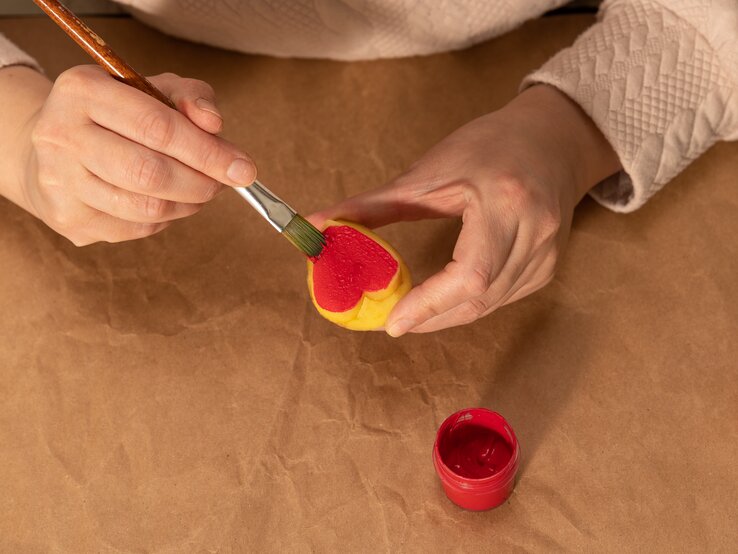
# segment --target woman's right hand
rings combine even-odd
[[[249,156],[216,134],[222,129],[222,119],[215,106],[213,89],[204,82],[166,74],[150,78],[151,82],[175,103],[179,111],[175,111],[143,93],[115,80],[97,66],[77,66],[60,75],[42,106],[23,127],[27,145],[19,174],[21,205],[78,246],[101,241],[116,242],[146,237],[164,229],[174,220],[194,214],[220,191],[223,183],[234,186],[244,186],[252,183],[257,171]]]

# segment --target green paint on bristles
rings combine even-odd
[[[283,231],[283,235],[294,245],[310,258],[317,257],[321,252],[325,244],[326,240],[324,236],[319,230],[298,214],[296,214]]]

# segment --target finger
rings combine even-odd
[[[514,250],[518,237],[517,221],[514,228],[505,228],[498,224],[486,221],[486,216],[471,206],[464,214],[464,222],[455,247],[452,261],[442,270],[411,290],[395,307],[390,314],[386,325],[388,334],[396,337],[453,308],[472,298],[478,297],[485,293],[492,283],[511,260],[510,253]]]
[[[432,318],[410,331],[414,333],[427,333],[471,323],[490,314],[507,303],[508,299],[522,288],[539,280],[538,276],[548,257],[548,252],[535,253],[529,264],[520,266],[518,270],[509,275],[501,275],[491,287],[489,291],[481,296],[467,301],[462,304],[451,309],[444,313]],[[544,285],[539,284],[538,288]]]
[[[108,214],[89,208],[90,212],[86,234],[90,238],[90,242],[97,242],[101,241],[114,243],[143,238],[156,234],[167,228],[172,222],[146,223],[140,223],[125,221],[114,217]]]
[[[147,237],[157,233],[169,226],[172,222],[150,223],[135,223],[121,220],[86,205],[79,204],[75,216],[76,223],[73,229],[64,230],[59,232],[77,246],[84,246],[103,241],[111,243],[137,239]]]
[[[215,134],[219,133],[223,127],[223,118],[215,103],[215,94],[213,88],[205,82],[195,79],[183,78],[171,73],[166,73],[149,78],[149,81],[173,101],[177,109],[200,128],[208,133]]]
[[[212,199],[223,188],[220,183],[174,159],[149,149],[96,125],[88,125],[79,131],[78,143],[80,160],[83,166],[99,178],[122,189],[152,197],[176,202],[202,204]]]
[[[136,193],[111,185],[85,169],[84,173],[75,185],[77,196],[81,202],[90,207],[119,219],[137,223],[159,223],[179,219],[195,214],[202,208],[202,204],[190,204],[170,201],[159,198]]]
[[[183,114],[173,110],[148,95],[97,72],[76,72],[74,78],[82,81],[74,86],[86,89],[77,93],[86,97],[85,106],[87,115],[96,123],[132,141],[171,157],[219,182],[235,186],[250,185],[256,177],[256,169],[249,156],[221,138],[202,131]]]
[[[463,183],[452,183],[441,186],[411,181],[406,177],[402,177],[397,180],[380,187],[349,198],[326,210],[313,214],[307,218],[318,227],[327,219],[345,219],[373,228],[380,227],[393,222],[458,216],[462,213],[467,202],[465,195],[465,187]]]

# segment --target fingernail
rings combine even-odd
[[[227,171],[227,177],[234,183],[238,185],[250,185],[253,180],[254,174],[254,169],[252,164],[245,159],[239,158],[234,160]]]
[[[197,107],[214,115],[221,119],[222,119],[222,116],[214,104],[210,101],[204,98],[198,98],[195,103]]]
[[[389,335],[396,338],[401,336],[416,326],[415,321],[408,319],[401,319],[395,322],[388,327],[387,332]]]

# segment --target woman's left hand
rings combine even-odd
[[[409,332],[429,332],[472,322],[541,288],[551,280],[567,240],[574,207],[592,186],[618,170],[619,163],[613,150],[588,116],[567,97],[552,87],[540,85],[526,90],[503,108],[473,121],[451,134],[428,152],[405,173],[385,186],[356,196],[310,218],[317,223],[325,219],[344,219],[376,227],[399,221],[461,216],[463,223],[451,260],[444,269],[413,289],[396,305],[387,322],[387,332],[394,337]]]

